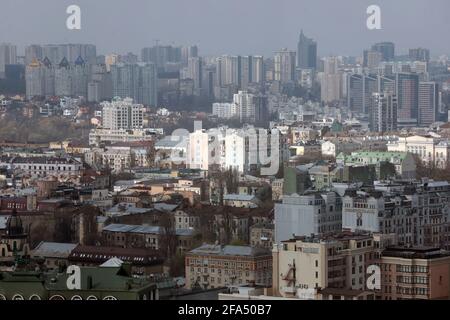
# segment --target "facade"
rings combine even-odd
[[[419,106],[419,78],[418,74],[412,73],[406,73],[402,72],[395,74],[396,86],[395,92],[397,96],[398,106],[398,122],[400,126],[417,125]]]
[[[363,230],[369,232],[376,232],[385,234],[394,233],[398,234],[398,241],[399,245],[422,246],[440,246],[447,249],[449,244],[446,238],[450,216],[446,206],[450,192],[448,183],[436,182],[430,182],[426,184],[405,188],[390,192],[378,190],[366,193],[362,192],[348,192],[343,198],[342,227],[352,231]]]
[[[144,106],[140,104],[133,104],[133,100],[129,98],[122,99],[118,98],[114,98],[112,102],[102,102],[102,124],[103,128],[112,130],[135,129],[142,129],[143,125],[143,117],[145,110]]]
[[[250,245],[254,247],[259,247],[268,249],[272,250],[275,237],[274,236],[274,224],[261,222],[253,225],[250,228]]]
[[[241,90],[247,90],[250,84],[256,84],[261,85],[264,80],[264,60],[262,56],[238,56],[224,55],[216,59],[216,84],[218,88],[232,87]],[[215,98],[219,98],[217,94]]]
[[[419,82],[419,90],[418,117],[418,122],[419,126],[429,126],[438,120],[438,116],[440,108],[441,100],[440,101],[439,85],[434,82]]]
[[[188,60],[187,72],[187,76],[188,78],[193,80],[194,82],[194,90],[196,91],[196,95],[200,95],[202,88],[203,88],[202,84],[203,76],[202,77],[203,66],[202,59],[199,57],[190,57]]]
[[[394,94],[390,93],[374,93],[372,99],[373,99],[371,111],[371,131],[384,133],[387,132],[392,132],[397,130],[397,117],[398,105],[397,98]]]
[[[239,109],[236,103],[213,103],[212,110],[212,114],[222,119],[228,119],[236,117],[239,117]]]
[[[289,298],[307,296],[303,299],[315,299],[314,290],[342,289],[351,290],[356,290],[360,292],[369,291],[366,285],[368,276],[367,269],[370,265],[379,262],[380,251],[386,243],[393,241],[392,237],[381,237],[368,234],[351,234],[339,233],[325,237],[300,237],[284,241],[273,248],[273,295]],[[376,292],[372,291],[373,299],[375,299]]]
[[[292,238],[293,235],[298,236],[304,236],[314,234],[319,235],[327,233],[340,231],[342,227],[342,201],[339,195],[333,192],[328,192],[321,193],[318,192],[302,195],[295,194],[283,196],[282,203],[275,203],[275,243],[279,244],[283,241]]]
[[[321,76],[321,100],[324,102],[331,102],[336,101],[341,99],[342,93],[342,83],[343,78],[341,74],[338,69],[338,57],[327,57],[323,59],[324,67],[324,71]]]
[[[409,57],[411,61],[416,61],[429,62],[430,58],[430,51],[429,49],[421,48],[412,48],[414,49],[409,49]]]
[[[95,129],[92,129],[89,134],[89,145],[94,146],[99,146],[103,143],[135,142],[148,141],[153,141],[157,135],[159,135],[163,133],[162,129],[126,129],[114,130],[99,128]]]
[[[380,265],[382,272],[381,287],[382,299],[387,300],[448,300],[450,295],[449,281],[450,265],[450,253],[434,247],[421,247],[390,247],[383,251]]]
[[[347,103],[349,110],[362,114],[368,114],[371,109],[372,96],[377,90],[377,77],[368,75],[358,74],[352,74],[347,77]]]
[[[282,51],[276,52],[274,60],[274,80],[283,83],[289,83],[295,81],[296,51],[289,51],[285,49],[280,50]]]
[[[403,136],[399,137],[398,141],[391,142],[387,144],[388,151],[399,152],[408,152],[418,156],[425,165],[434,164],[441,168],[445,168],[448,164],[450,152],[450,146],[448,141],[444,139],[429,135],[421,136],[417,135],[411,136]]]
[[[205,289],[217,288],[247,284],[253,284],[266,286],[270,286],[272,282],[272,256],[269,250],[258,248],[254,248],[246,246],[233,246],[229,245],[225,246],[204,244],[205,245],[190,251],[186,255],[185,271],[186,283],[186,288],[194,288],[199,287]]]
[[[0,157],[0,166],[3,166],[9,169],[35,176],[75,176],[80,174],[83,168],[82,163],[70,157],[25,157],[27,158],[19,157]]]
[[[159,226],[132,225],[122,224],[111,224],[102,228],[102,235],[103,243],[108,246],[126,248],[144,248],[156,250],[159,250],[163,248],[165,239],[164,228]],[[178,228],[173,232],[178,244],[177,246],[180,252],[181,252],[192,247],[194,237],[195,233],[194,229],[189,228],[185,229]]]
[[[210,165],[212,161],[209,149],[209,137],[208,133],[203,130],[198,130],[189,134],[188,146],[187,151],[187,164],[189,168],[194,169],[208,170]]]
[[[111,70],[113,89],[113,96],[124,98],[132,98],[136,103],[156,107],[157,105],[157,72],[155,64],[151,63],[144,63],[126,64],[120,63],[111,66]]]
[[[4,78],[5,74],[5,66],[11,64],[17,64],[17,48],[16,46],[9,43],[0,43],[0,78]]]

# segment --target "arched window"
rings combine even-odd
[[[74,295],[71,299],[72,300],[77,300],[75,301],[83,300],[82,297],[78,295]]]
[[[102,299],[104,300],[117,300],[117,298],[113,296],[107,296]]]
[[[18,294],[17,294],[13,296],[12,299],[13,300],[24,300],[24,297],[22,295]]]
[[[0,301],[4,300],[8,300],[5,298],[7,297],[2,294],[0,294]]]
[[[90,296],[85,300],[98,300],[98,298],[92,295]]]
[[[59,295],[55,295],[49,298],[51,299],[48,300],[65,300],[65,298],[63,296]]]
[[[36,294],[34,294],[30,296],[29,300],[41,300],[41,297],[38,295]]]

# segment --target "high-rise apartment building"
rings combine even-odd
[[[9,64],[16,64],[17,62],[17,48],[15,45],[8,43],[1,43],[0,46],[0,78],[3,78],[5,75],[5,66]]]
[[[219,87],[232,86],[237,89],[246,90],[251,83],[263,84],[264,78],[264,62],[262,56],[236,56],[224,55],[216,59],[217,80],[217,84]]]
[[[39,60],[43,59],[44,57],[41,55],[43,54],[42,47],[41,45],[30,45],[25,48],[25,65],[27,65],[31,64],[34,59]]]
[[[287,49],[283,49],[275,54],[274,63],[274,80],[283,83],[289,83],[295,81],[296,51],[290,51]]]
[[[192,57],[188,59],[187,73],[187,77],[193,80],[194,82],[194,90],[196,91],[196,95],[200,95],[202,87],[202,83],[203,77],[202,73],[203,69],[202,59],[199,57]]]
[[[174,47],[169,45],[167,46],[155,45],[155,46],[142,49],[141,54],[141,61],[146,63],[150,62],[155,64],[158,71],[164,71],[167,63],[174,63],[181,62],[181,47]]]
[[[188,46],[183,46],[181,49],[181,60],[184,65],[187,65],[189,60],[189,58],[194,58],[198,57],[198,47],[195,45],[192,45]]]
[[[416,48],[412,49],[409,49],[409,57],[411,61],[420,61],[429,62],[430,58],[430,51],[429,49],[421,48]]]
[[[397,131],[397,99],[394,94],[389,92],[385,93],[382,93],[374,93],[372,97],[373,100],[370,121],[370,127],[371,131],[384,133],[387,132]]]
[[[418,105],[418,124],[421,126],[429,126],[434,122],[438,121],[438,115],[441,101],[440,100],[439,85],[435,82],[419,82]]]
[[[155,64],[151,63],[126,64],[120,63],[111,66],[111,71],[113,87],[113,95],[118,97],[125,98],[130,97],[137,103],[153,106],[157,106],[157,72]]]
[[[418,108],[419,78],[418,74],[412,73],[404,73],[403,72],[395,74],[396,89],[395,92],[397,96],[398,102],[398,122],[400,126],[411,125],[416,125],[418,118]]]
[[[52,64],[55,65],[59,64],[65,57],[69,64],[74,64],[77,59],[81,57],[86,64],[96,64],[96,60],[97,56],[96,51],[96,46],[89,44],[50,44],[42,46],[42,58],[47,57]],[[35,51],[39,52],[39,49],[35,48],[31,49],[30,47],[31,52]]]
[[[342,84],[343,81],[342,74],[338,69],[339,65],[339,61],[337,57],[327,57],[323,59],[324,71],[322,75],[321,82],[321,100],[325,102],[330,102],[338,100],[341,98]]]
[[[51,96],[55,94],[55,72],[53,66],[47,58],[42,61],[42,62],[35,59],[28,65],[27,64],[25,73],[26,87],[26,96],[28,100],[38,96],[43,97]]]
[[[393,61],[395,57],[395,44],[391,42],[380,42],[382,43],[377,43],[372,46],[370,50],[378,52],[382,54],[382,61]]]

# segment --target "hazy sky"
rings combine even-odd
[[[318,41],[320,55],[338,54],[347,55],[360,55],[363,49],[378,41],[394,41],[398,52],[405,52],[408,48],[420,46],[430,48],[433,55],[450,54],[450,0],[119,0],[0,0],[0,42],[11,42],[17,44],[22,54],[24,45],[32,43],[95,43],[99,53],[123,53],[131,51],[139,54],[142,47],[153,45],[157,38],[161,44],[198,44],[201,55],[216,54],[262,54],[270,57],[274,51],[284,47],[295,49],[300,29],[307,35]],[[66,7],[72,4],[80,5],[82,12],[82,30],[70,31],[66,29]],[[380,5],[382,12],[382,30],[369,31],[366,27],[366,8],[372,4]]]

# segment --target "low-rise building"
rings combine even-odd
[[[77,246],[77,244],[67,243],[43,242],[43,241],[38,244],[38,246],[31,251],[30,255],[31,259],[36,261],[40,261],[44,264],[47,269],[57,269],[61,267],[66,267],[69,265],[68,260],[69,255]]]
[[[354,152],[349,155],[345,155],[342,153],[336,157],[336,163],[349,166],[354,165],[366,165],[377,164],[381,162],[388,162],[394,165],[396,172],[401,178],[408,179],[415,179],[416,175],[416,164],[414,159],[411,153],[405,152],[394,151],[384,152],[368,152],[363,151],[359,152]]]
[[[260,201],[255,195],[241,194],[227,194],[223,196],[224,204],[226,206],[236,207],[243,208],[256,208],[260,205]]]
[[[16,172],[36,176],[76,176],[80,174],[83,167],[82,163],[75,159],[70,157],[10,157],[4,156],[0,158],[0,167],[5,167]]]
[[[92,267],[74,266],[63,273],[59,273],[56,270],[50,273],[34,272],[6,272],[0,273],[0,300],[159,300],[159,293],[157,285],[146,280],[133,278],[127,266],[100,266]],[[74,271],[80,278],[80,281],[73,286],[69,287],[68,283]]]
[[[164,244],[165,231],[164,227],[159,226],[139,225],[117,224],[111,224],[102,228],[102,239],[104,244],[108,246],[122,247],[125,248],[147,248],[156,250],[160,250]],[[178,246],[177,247],[179,252],[183,252],[188,249],[192,248],[192,246],[195,234],[195,229],[174,229],[174,235],[177,239]]]
[[[163,264],[164,260],[158,250],[143,248],[129,248],[97,246],[88,246],[78,245],[73,249],[68,257],[69,264],[84,266],[99,266],[111,259],[116,258],[121,260],[121,262],[128,263],[130,264],[130,271],[132,275],[139,276],[147,276],[164,272]]]
[[[401,137],[396,141],[387,144],[388,151],[407,152],[417,155],[426,164],[434,164],[441,168],[446,168],[449,162],[450,156],[450,141],[431,135],[415,135],[413,136]]]
[[[186,255],[185,271],[187,288],[193,288],[198,287],[207,289],[249,284],[253,284],[265,286],[270,286],[272,281],[272,257],[270,251],[260,248],[254,248],[247,246],[233,246],[229,245],[225,246],[205,244],[200,247],[190,251]]]
[[[255,224],[250,227],[250,245],[254,247],[260,247],[268,249],[272,249],[275,237],[274,236],[274,225],[271,223],[262,223],[264,222]]]

